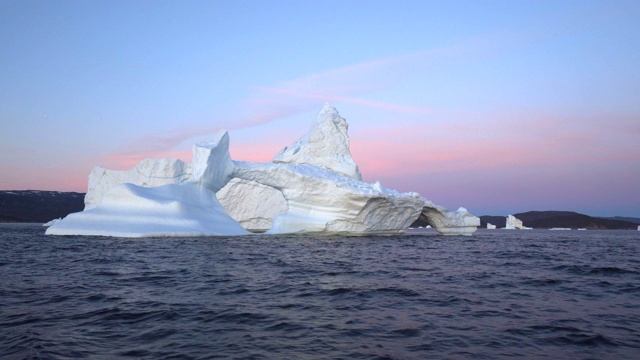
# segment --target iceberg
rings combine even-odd
[[[403,233],[417,218],[422,218],[443,235],[472,235],[480,224],[480,220],[462,207],[454,212],[433,203],[414,192],[401,193],[384,187],[378,182],[371,184],[363,182],[361,174],[350,153],[347,121],[328,102],[320,112],[310,130],[302,137],[276,154],[270,163],[257,163],[232,160],[229,153],[229,137],[227,132],[219,133],[213,142],[194,144],[192,164],[175,159],[144,160],[130,170],[122,171],[94,168],[90,175],[84,211],[72,214],[52,224],[45,233],[49,235],[96,235],[126,237],[172,236],[243,235],[254,233],[281,234],[311,234],[359,236],[366,235],[394,235]]]
[[[508,215],[506,219],[506,225],[504,229],[532,229],[532,228],[524,226],[522,221],[518,219],[514,216],[512,215]]]
[[[486,228],[489,229],[496,229],[496,225],[489,223],[487,223]]]

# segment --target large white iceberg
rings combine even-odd
[[[215,142],[194,145],[192,164],[173,159],[145,160],[131,170],[125,171],[108,170],[97,167],[91,173],[83,212],[72,214],[50,226],[45,233],[53,235],[99,235],[129,237],[160,236],[241,235],[253,232],[266,232],[270,234],[300,234],[385,235],[402,234],[420,215],[441,233],[447,235],[472,235],[481,221],[463,208],[455,212],[434,204],[415,193],[402,193],[384,188],[380,183],[369,184],[362,181],[360,172],[350,153],[347,121],[326,103],[309,132],[293,144],[282,149],[269,163],[232,162],[229,153],[229,138],[226,132],[219,134]]]

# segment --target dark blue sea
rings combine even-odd
[[[0,359],[115,359],[477,359],[640,359],[640,231],[479,230],[473,237],[443,237],[430,230],[416,230],[396,237],[323,237],[271,236],[127,239],[77,236],[61,237],[45,236],[42,225],[0,225]]]

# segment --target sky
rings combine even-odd
[[[366,182],[380,181],[385,188],[418,192],[427,199],[454,210],[462,205],[475,215],[504,215],[533,210],[569,210],[596,216],[640,216],[640,1],[566,1],[466,1],[346,0],[280,1],[258,0],[218,1],[54,1],[0,0],[0,190],[30,189],[86,192],[88,174],[95,165],[113,169],[129,169],[142,159],[170,157],[191,161],[191,146],[228,129],[232,159],[267,163],[284,146],[304,135],[327,100],[348,121],[352,154]]]

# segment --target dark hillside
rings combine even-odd
[[[487,223],[493,224],[491,225],[496,225],[497,228],[504,228],[506,225],[506,216],[500,216],[482,215],[484,216],[480,216],[481,222],[481,227],[486,229]]]
[[[563,211],[531,211],[523,213],[514,214],[518,219],[522,220],[524,225],[529,227],[540,228],[566,227],[575,228],[598,229],[637,229],[637,225],[631,222],[618,220],[598,218],[579,213]]]
[[[626,221],[634,223],[640,225],[640,218],[616,216],[617,217],[599,217],[600,219],[615,220]]]
[[[20,191],[0,191],[0,222],[31,222],[42,223],[47,222],[53,219],[64,217],[70,213],[82,211],[84,207],[84,193],[29,190],[22,190]]]
[[[522,220],[524,226],[536,228],[571,228],[576,229],[580,228],[593,229],[620,229],[637,230],[637,223],[617,219],[592,217],[587,215],[574,212],[564,211],[531,211],[527,212],[512,214],[517,218]],[[486,215],[481,217],[481,227],[486,227],[486,223],[488,222],[500,228],[505,227],[506,221],[506,216],[490,216]]]

